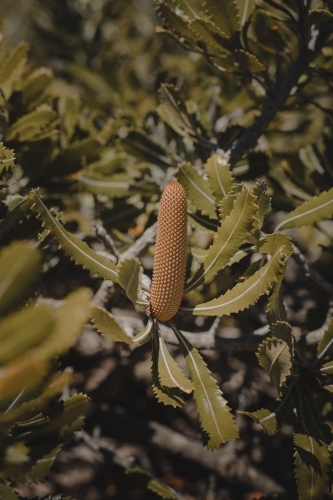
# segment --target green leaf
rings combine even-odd
[[[298,490],[299,500],[322,500],[327,489],[328,475],[329,468],[331,464],[329,452],[326,444],[321,440],[303,432],[294,434],[295,455],[295,473]]]
[[[261,425],[265,431],[269,436],[275,435],[278,429],[276,414],[267,408],[263,408],[252,413],[250,412],[240,411],[240,413],[249,417],[257,423]]]
[[[268,302],[267,314],[269,323],[271,326],[279,321],[283,322],[287,322],[287,316],[283,300],[283,297],[281,283],[282,280],[280,280],[274,290]]]
[[[154,323],[152,319],[153,318],[149,318],[147,324],[143,329],[142,331],[137,334],[133,337],[133,342],[142,345],[149,341],[150,340],[153,329]]]
[[[282,340],[273,337],[266,340],[259,346],[257,355],[260,365],[266,370],[270,377],[272,382],[277,389],[279,389],[291,373],[292,363],[291,354],[288,348],[288,344]]]
[[[167,6],[167,4],[163,2],[158,2],[156,9],[158,15],[164,22],[167,27],[178,35],[178,37],[183,38],[188,42],[191,42],[194,37],[193,33],[188,29],[188,24],[181,16],[177,14]]]
[[[220,30],[230,37],[237,31],[239,31],[240,22],[239,21],[239,11],[236,2],[233,0],[223,0],[223,8],[219,0],[205,0],[204,5],[205,13],[209,20],[213,22]]]
[[[239,10],[240,22],[241,26],[245,26],[244,25],[247,21],[251,15],[254,8],[255,2],[255,0],[237,0],[238,6],[239,6]]]
[[[208,435],[207,440],[207,446],[211,451],[227,441],[238,438],[238,433],[233,415],[231,413],[226,401],[222,396],[222,392],[217,385],[216,381],[211,377],[211,373],[208,369],[206,364],[198,352],[187,340],[175,326],[170,324],[176,336],[184,355],[194,386],[194,398],[197,405],[197,409],[203,431]]]
[[[90,313],[92,317],[92,322],[97,330],[103,335],[115,341],[120,342],[124,342],[128,344],[132,343],[133,339],[128,335],[124,332],[112,314],[108,312],[105,308],[95,306],[91,308]]]
[[[293,354],[294,344],[294,336],[293,331],[289,323],[285,321],[277,321],[277,322],[271,325],[270,326],[272,336],[287,343],[290,353]]]
[[[3,400],[14,398],[16,402],[22,394],[27,390],[36,387],[46,376],[49,369],[49,365],[48,363],[37,358],[32,351],[15,358],[0,369],[0,392]],[[8,410],[12,408],[11,405]]]
[[[141,484],[149,490],[155,493],[162,498],[167,499],[173,500],[177,500],[177,496],[173,492],[165,483],[158,479],[149,472],[144,470],[136,467],[126,469],[125,474],[129,475],[135,479]]]
[[[226,34],[218,30],[216,26],[212,22],[199,19],[195,19],[188,24],[189,29],[191,30],[198,40],[202,42],[209,47],[209,49],[218,54],[222,52],[226,52],[229,53],[233,45],[229,38],[228,38]]]
[[[333,215],[333,187],[329,191],[325,191],[309,200],[304,202],[294,210],[285,216],[276,228],[276,231],[283,229],[295,228],[321,221],[321,220],[331,218]]]
[[[107,195],[109,199],[122,197],[127,196],[132,184],[128,174],[124,173],[115,174],[107,177],[90,171],[86,172],[83,171],[82,173],[78,175],[78,180],[82,186],[83,189],[91,193],[96,194],[102,194]]]
[[[180,184],[184,187],[188,199],[198,210],[216,220],[216,206],[214,198],[208,184],[192,165],[188,162],[184,162],[180,167],[175,176]]]
[[[7,482],[0,481],[0,499],[3,500],[19,500],[20,497],[18,495],[15,491],[13,487]]]
[[[77,290],[69,295],[60,307],[53,311],[56,321],[55,328],[45,341],[37,350],[35,354],[40,359],[48,359],[53,356],[57,356],[66,352],[73,344],[81,332],[83,325],[87,322],[89,317],[90,297],[90,292],[86,289],[81,288]]]
[[[0,365],[5,364],[38,344],[51,332],[55,324],[54,317],[51,311],[48,307],[44,306],[35,307],[34,305],[19,311],[2,320],[0,331]]]
[[[182,95],[177,91],[173,85],[162,84],[158,93],[161,104],[157,107],[157,111],[160,117],[174,130],[183,137],[185,137],[191,140],[195,140],[199,132],[197,123],[193,123],[193,119],[189,115]]]
[[[161,167],[169,167],[172,163],[163,147],[152,140],[144,131],[131,129],[133,130],[127,130],[125,138],[122,134],[122,139],[120,143],[121,148],[141,161],[158,165]]]
[[[246,187],[243,187],[241,192],[235,198],[230,215],[226,217],[214,238],[213,243],[209,249],[202,265],[191,281],[186,287],[185,291],[189,291],[204,282],[206,283],[212,280],[218,272],[224,268],[240,247],[247,239],[250,232],[252,231],[258,206],[255,204],[256,198]]]
[[[63,449],[63,444],[60,444],[47,453],[39,459],[36,462],[26,475],[25,480],[28,482],[36,482],[41,480],[45,480],[46,476],[48,476],[51,472],[51,468],[55,459],[57,455]]]
[[[143,270],[138,259],[132,258],[121,260],[118,264],[118,281],[119,285],[123,288],[127,296],[132,302],[135,306],[137,300],[140,289],[140,284]]]
[[[0,142],[0,180],[2,180],[5,176],[10,175],[12,175],[14,167],[15,167],[15,155],[14,150],[6,149],[8,148],[4,147],[2,142]],[[0,187],[1,189],[1,184]]]
[[[23,80],[22,85],[22,96],[24,101],[28,102],[38,98],[45,90],[52,81],[53,76],[52,72],[49,68],[41,67],[32,72]]]
[[[234,181],[233,175],[230,169],[230,165],[226,156],[222,154],[215,154],[209,158],[205,165],[205,171],[208,177],[209,185],[213,194],[214,194],[217,203],[226,197],[232,186]]]
[[[16,121],[11,127],[6,138],[8,140],[14,140],[27,141],[35,139],[38,135],[42,133],[46,127],[52,123],[57,118],[57,114],[50,106],[46,104],[42,104],[30,113],[25,115]]]
[[[174,407],[182,407],[184,403],[182,392],[178,387],[166,387],[161,384],[159,377],[158,369],[159,351],[159,344],[157,341],[156,335],[153,335],[152,350],[152,385],[153,391],[158,401],[166,405],[170,405]]]
[[[278,281],[285,268],[286,261],[290,254],[290,239],[281,239],[277,237],[278,235],[274,234],[266,236],[261,242],[259,251],[263,253],[273,253],[270,260],[250,277],[242,282],[237,284],[234,288],[228,291],[223,295],[206,303],[200,304],[193,308],[189,307],[181,307],[180,311],[196,315],[218,316],[227,315],[240,311],[254,304],[263,294],[267,294]]]
[[[0,314],[4,314],[8,312],[10,308],[14,307],[17,303],[19,299],[30,291],[39,274],[40,262],[40,255],[38,251],[32,248],[26,243],[18,243],[16,242],[3,249],[0,255]]]
[[[317,359],[320,359],[325,357],[325,356],[331,348],[333,344],[333,317],[324,333],[323,337],[320,341],[317,348]]]
[[[15,85],[21,76],[23,72],[26,61],[26,57],[29,47],[27,43],[20,43],[16,48],[7,58],[1,65],[0,74],[0,86],[1,92],[7,101],[13,92]]]
[[[52,237],[57,243],[60,249],[64,251],[67,255],[79,265],[102,278],[111,280],[117,283],[117,267],[108,260],[100,256],[77,237],[66,230],[58,220],[51,215],[39,197],[36,191],[32,191],[29,198],[33,203],[31,209],[37,213],[37,218],[41,218],[43,227],[49,230]]]
[[[322,365],[320,369],[320,373],[326,375],[332,375],[333,373],[333,360]]]
[[[219,213],[222,223],[229,214],[230,216],[230,213],[233,207],[234,201],[238,193],[240,193],[242,189],[242,185],[241,184],[232,185],[230,190],[227,194],[227,196],[222,199],[219,204]]]
[[[192,383],[184,374],[178,365],[175,361],[171,356],[169,352],[161,335],[159,328],[157,326],[155,333],[157,336],[156,341],[158,344],[158,375],[160,382],[162,386],[171,388],[176,387],[188,394],[192,392],[194,388]]]
[[[264,219],[270,208],[271,200],[266,194],[266,186],[262,183],[263,184],[256,183],[251,192],[256,196],[256,204],[259,207],[256,220],[254,224],[257,235],[256,236],[258,240],[260,237],[260,231],[262,227]]]
[[[232,54],[234,61],[238,64],[240,71],[249,73],[254,74],[265,72],[265,66],[261,63],[257,57],[250,53],[242,49],[238,49],[240,50],[235,50]]]

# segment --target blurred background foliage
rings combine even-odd
[[[21,267],[40,279],[29,287],[29,275],[23,291],[14,279],[12,301],[1,304],[3,343],[7,341],[6,332],[20,307],[39,324],[43,314],[48,325],[41,334],[31,326],[31,341],[22,353],[18,323],[17,345],[2,361],[2,384],[16,389],[1,399],[1,487],[6,489],[9,476],[20,482],[34,482],[44,477],[72,431],[80,428],[88,397],[70,391],[70,375],[59,370],[58,358],[74,341],[86,318],[88,296],[79,290],[59,307],[72,308],[78,299],[83,309],[78,315],[77,328],[69,335],[71,325],[61,325],[61,317],[51,300],[62,300],[71,292],[87,285],[96,293],[101,281],[76,267],[58,249],[30,211],[29,190],[38,186],[47,208],[54,207],[65,227],[102,253],[109,249],[107,237],[99,236],[94,220],[103,225],[121,255],[156,221],[156,209],[161,189],[171,180],[180,162],[190,160],[200,173],[209,156],[220,148],[227,152],[262,113],[293,70],[305,45],[315,49],[305,75],[293,82],[290,97],[282,100],[278,113],[270,119],[265,133],[232,164],[235,179],[253,186],[255,181],[265,180],[273,206],[265,221],[264,231],[271,232],[283,214],[333,186],[332,99],[333,39],[331,33],[332,0],[307,2],[239,1],[240,15],[237,26],[232,22],[219,34],[199,2],[158,1],[155,7],[150,0],[51,0],[3,1],[0,7],[4,37],[0,40],[0,185],[0,242],[4,269],[16,264],[16,253],[27,256]],[[319,329],[326,319],[331,294],[306,280],[292,263],[286,276],[285,298],[290,322],[301,333]],[[331,220],[289,231],[314,270],[323,274],[328,282],[333,283],[333,235]],[[289,430],[270,445],[254,426],[247,425],[249,436],[241,441],[247,450],[256,449],[260,464],[270,456],[267,472],[278,480],[284,474],[283,487],[296,495],[292,480],[293,462],[280,451],[278,468],[272,458],[278,446],[285,445]],[[248,387],[256,381],[253,364],[244,354],[228,357],[229,370],[221,368],[224,354],[211,355],[217,378],[229,381],[231,373],[243,373],[243,382],[237,387]],[[82,346],[61,363],[77,366],[82,380],[74,386],[79,390],[89,388],[89,370],[108,357],[108,345],[87,356]],[[196,303],[221,293],[234,284],[250,262],[249,256],[236,270],[225,269],[222,278],[191,294]],[[236,318],[223,318],[220,326],[238,333],[264,326],[266,303],[260,302],[257,308]],[[189,244],[206,249],[213,237],[202,230],[212,225],[206,216],[194,220]],[[230,485],[216,486],[216,499],[255,493],[253,486],[234,491]],[[182,318],[182,326],[199,332],[211,325],[205,319]],[[113,497],[100,487],[94,498],[111,498],[130,493],[117,480]],[[250,406],[264,405],[272,395],[267,388],[252,397]],[[70,336],[61,350],[51,342],[59,329]],[[196,436],[197,429],[190,409],[181,422]],[[152,246],[141,257],[148,275],[152,269]],[[142,416],[152,408],[155,416],[160,414],[151,401],[143,403]],[[229,384],[231,404],[238,409],[235,385]],[[115,306],[125,310],[130,306],[120,293]],[[112,359],[119,362],[129,355],[115,348]],[[21,245],[14,240],[29,240],[41,250]],[[323,397],[321,405],[330,419],[332,409]],[[99,415],[102,396],[97,393],[95,419]],[[301,17],[311,8],[313,12],[300,28]],[[198,494],[184,483],[193,498],[209,498]],[[167,478],[162,464],[154,469]],[[174,487],[181,479],[173,471]],[[122,397],[116,395],[116,404],[124,404]],[[76,498],[87,498],[82,488]],[[87,430],[96,427],[92,417]],[[52,305],[37,302],[49,298]],[[41,442],[44,435],[50,436],[47,443]],[[125,390],[134,392],[128,381]],[[177,419],[169,413],[165,420]],[[331,14],[319,12],[325,7]]]

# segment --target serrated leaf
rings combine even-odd
[[[275,413],[270,411],[267,407],[253,412],[246,412],[244,411],[238,412],[249,417],[257,423],[261,425],[267,434],[271,436],[275,434],[278,430],[277,423],[277,418]]]
[[[270,326],[272,336],[287,343],[288,346],[291,354],[293,354],[294,342],[294,335],[291,327],[289,323],[285,321],[277,321],[277,322],[271,325]]]
[[[264,253],[273,250],[274,252],[270,260],[250,277],[237,285],[223,295],[206,303],[200,304],[193,308],[189,307],[180,307],[180,311],[196,315],[218,316],[227,315],[243,310],[256,302],[262,294],[267,294],[278,281],[285,268],[286,261],[289,255],[290,247],[289,239],[285,240],[280,240],[273,235],[269,235],[270,237],[266,237],[261,244],[260,251]],[[277,244],[281,242],[281,247]]]
[[[256,232],[256,236],[259,240],[260,235],[260,231],[263,224],[264,219],[269,210],[271,202],[270,198],[265,194],[266,190],[266,186],[258,183],[252,188],[252,192],[256,197],[256,203],[259,207],[257,213],[257,219],[254,224]]]
[[[42,104],[30,113],[25,115],[16,121],[11,127],[6,138],[8,141],[13,140],[28,141],[33,139],[43,131],[49,125],[57,118],[57,114],[50,106],[46,104]]]
[[[226,194],[228,195],[222,199],[219,204],[219,213],[222,223],[228,215],[230,215],[231,209],[232,211],[234,201],[238,193],[240,193],[242,189],[242,185],[241,184],[231,185],[230,191]]]
[[[1,65],[0,74],[0,84],[1,92],[7,101],[10,97],[17,81],[21,76],[26,62],[26,58],[29,47],[27,43],[20,43],[16,48],[6,59]]]
[[[142,345],[149,341],[151,337],[153,329],[154,323],[152,319],[153,318],[149,318],[146,326],[137,334],[132,339],[134,343],[139,343],[137,344]]]
[[[217,273],[225,267],[233,256],[239,249],[241,245],[245,242],[253,228],[255,217],[258,207],[255,203],[256,198],[247,188],[243,187],[241,192],[235,198],[230,215],[226,217],[214,238],[213,244],[209,248],[203,264],[191,281],[186,287],[184,291],[188,291],[198,286],[203,282],[207,283],[213,279]]]
[[[291,373],[292,363],[291,354],[288,348],[288,343],[273,337],[266,340],[259,346],[257,355],[260,365],[266,370],[270,377],[272,382],[277,389],[279,389]]]
[[[15,155],[14,150],[9,149],[5,147],[4,147],[2,142],[0,142],[0,180],[2,180],[5,176],[13,174],[13,170],[15,166]],[[1,189],[1,184],[0,187]]]
[[[122,342],[129,344],[133,342],[132,338],[124,332],[112,314],[102,307],[95,306],[91,308],[90,313],[92,317],[92,322],[97,330],[103,335],[115,341]]]
[[[117,267],[108,260],[99,255],[77,237],[66,230],[58,220],[51,215],[35,191],[32,191],[29,198],[33,204],[31,208],[37,214],[37,218],[41,219],[43,227],[49,230],[52,237],[57,243],[60,249],[64,251],[67,255],[79,265],[102,278],[111,280],[117,283]]]
[[[121,260],[118,264],[118,281],[119,285],[123,288],[127,296],[132,302],[135,305],[139,294],[140,288],[141,279],[143,271],[142,267],[138,259],[132,258]]]
[[[33,249],[26,243],[20,243],[16,242],[3,249],[0,255],[0,315],[7,312],[16,305],[19,299],[30,291],[39,274],[40,260],[40,255],[37,250]]]
[[[330,465],[330,455],[326,444],[321,440],[303,432],[294,434],[295,457],[295,471],[297,487],[298,487],[299,500],[323,500],[327,488],[328,476],[328,472]]]
[[[20,498],[11,485],[7,482],[0,481],[0,496],[1,500],[17,500]]]
[[[252,13],[255,4],[255,0],[237,0],[238,5],[239,9],[240,22],[241,26],[245,26],[244,25],[247,21]]]
[[[333,187],[329,191],[325,191],[318,195],[303,203],[294,210],[285,216],[276,228],[276,231],[286,229],[300,227],[307,225],[313,224],[322,220],[330,218],[333,216]]]
[[[34,464],[26,475],[25,480],[28,482],[35,482],[41,480],[45,480],[46,476],[48,476],[51,472],[51,467],[57,455],[63,448],[63,443],[54,448],[48,453],[47,453],[39,459]]]
[[[282,290],[281,285],[281,280],[274,290],[268,302],[267,315],[270,326],[278,321],[287,321],[287,316],[286,311],[284,306]]]
[[[239,31],[239,12],[237,4],[234,0],[223,0],[223,8],[219,0],[205,0],[204,5],[206,15],[221,31],[225,33],[230,37],[237,31]]]
[[[52,71],[49,68],[41,67],[35,70],[26,77],[22,83],[22,96],[25,101],[30,101],[37,98],[40,94],[44,92],[47,87],[51,82],[53,77]]]
[[[78,179],[83,189],[91,193],[96,194],[102,194],[107,195],[109,199],[122,197],[127,196],[132,184],[128,174],[125,173],[115,174],[112,176],[108,177],[91,172],[84,172],[78,175]]]
[[[159,328],[157,327],[155,331],[155,335],[157,335],[156,341],[158,344],[158,375],[161,385],[165,387],[177,387],[181,390],[188,394],[192,392],[194,388],[192,383],[184,374],[179,366],[171,356],[169,352],[161,335]]]
[[[333,316],[327,328],[324,333],[323,337],[320,341],[317,348],[317,359],[321,359],[325,357],[325,356],[331,348],[333,344]]]
[[[182,407],[184,403],[182,392],[178,387],[173,387],[169,388],[161,385],[158,373],[159,346],[159,344],[156,340],[156,335],[153,335],[152,350],[152,386],[154,394],[158,401],[166,405],[170,405],[174,407]]]
[[[204,167],[208,178],[210,188],[215,197],[217,203],[221,201],[226,197],[232,186],[234,181],[233,175],[230,169],[230,165],[226,156],[222,154],[215,154],[209,158]]]
[[[135,479],[141,484],[149,490],[155,493],[162,498],[167,499],[173,500],[177,500],[177,497],[167,485],[163,482],[158,479],[149,472],[145,470],[135,467],[126,469],[125,474],[130,475]]]
[[[217,28],[212,22],[203,20],[198,18],[192,21],[188,24],[188,27],[193,33],[200,42],[202,42],[208,46],[210,50],[216,53],[227,52],[228,54],[233,47],[232,43],[226,34],[218,30]]]
[[[199,353],[187,340],[175,326],[170,324],[176,336],[185,358],[194,386],[194,391],[193,395],[197,405],[197,409],[203,431],[208,435],[207,442],[208,449],[212,450],[218,447],[227,441],[238,438],[238,433],[234,418],[230,411],[226,400],[222,397],[222,393],[215,380],[211,377],[211,373]]]
[[[159,2],[156,8],[157,13],[159,17],[163,20],[167,27],[174,32],[180,37],[184,37],[186,41],[190,43],[194,37],[193,33],[188,29],[188,24],[182,17],[178,15],[172,10],[163,2]]]
[[[180,184],[184,187],[188,199],[198,210],[216,220],[216,206],[214,198],[208,184],[192,165],[188,162],[184,162],[180,167],[175,176]]]
[[[261,63],[257,57],[250,53],[242,49],[233,51],[232,55],[234,60],[238,65],[240,70],[252,74],[256,74],[261,73],[265,71],[265,66]]]

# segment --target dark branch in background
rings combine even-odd
[[[256,119],[254,123],[246,129],[241,137],[232,146],[230,158],[230,164],[233,166],[241,159],[243,155],[256,146],[258,140],[265,131],[278,112],[283,106],[290,94],[292,89],[297,83],[300,78],[307,70],[316,53],[308,49],[307,48],[300,56],[293,66],[281,85],[276,91],[275,95],[270,99],[264,108],[260,116]]]
[[[303,268],[305,272],[317,285],[323,289],[333,297],[333,284],[332,284],[325,280],[325,278],[310,266],[307,261],[305,257],[297,246],[293,243],[293,257],[298,264]]]

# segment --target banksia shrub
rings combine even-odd
[[[152,284],[151,288],[150,305],[150,314],[156,319],[162,321],[170,320],[176,313],[180,305],[183,296],[186,266],[187,246],[187,210],[186,193],[182,185],[176,181],[172,181],[165,189],[162,195],[158,214],[156,243]]]

